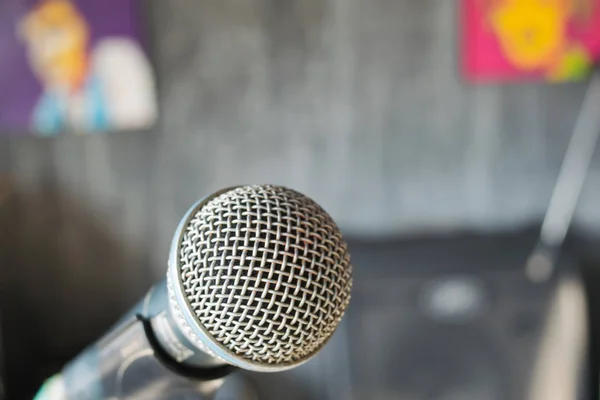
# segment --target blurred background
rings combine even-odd
[[[534,245],[589,82],[584,74],[556,80],[524,73],[524,79],[494,79],[484,82],[464,68],[466,20],[462,11],[468,2],[423,0],[169,0],[139,2],[135,18],[155,79],[158,119],[152,123],[101,133],[32,134],[31,125],[8,124],[0,136],[0,316],[4,386],[8,399],[31,398],[41,383],[84,347],[95,340],[165,272],[171,237],[183,213],[197,199],[224,187],[246,183],[274,183],[294,188],[314,198],[334,217],[348,238],[355,268],[355,291],[350,312],[332,342],[313,362],[280,376],[257,377],[266,398],[447,400],[584,399],[595,397],[593,307],[600,227],[600,157],[592,162],[556,277],[541,283],[528,281],[523,268]],[[25,5],[5,0],[0,1],[0,20],[15,27]],[[9,40],[15,39],[13,27],[0,38],[0,57]],[[548,333],[556,322],[566,340]],[[560,375],[563,392],[551,391]],[[539,367],[551,364],[558,357],[557,369]],[[19,88],[5,97],[18,98]],[[5,56],[3,70],[12,71]],[[542,396],[545,389],[559,397]]]

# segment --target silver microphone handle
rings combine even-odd
[[[192,346],[172,321],[169,312],[166,279],[154,286],[143,299],[134,307],[101,339],[86,349],[78,356],[64,367],[60,373],[48,381],[38,394],[35,400],[70,400],[129,399],[133,400],[152,399],[208,399],[210,394],[219,387],[223,379],[237,368],[218,361]],[[174,358],[171,349],[175,342],[179,345],[189,349],[185,360]],[[165,336],[165,330],[170,334]]]

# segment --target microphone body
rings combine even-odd
[[[237,368],[208,355],[192,345],[173,321],[168,305],[167,281],[163,279],[152,287],[141,301],[124,315],[103,337],[89,347],[64,367],[61,373],[48,380],[37,396],[35,400],[74,400],[123,399],[140,400],[171,399],[184,399],[186,395],[198,395],[204,392],[206,396],[218,386],[223,378]]]
[[[166,276],[101,339],[68,364],[61,373],[48,381],[34,400],[158,399],[177,399],[186,394],[208,394],[224,377],[237,368],[266,372],[276,372],[296,367],[314,357],[334,333],[349,303],[352,283],[352,269],[346,244],[331,217],[313,201],[300,193],[280,186],[254,185],[226,189],[197,202],[182,219],[173,238]]]

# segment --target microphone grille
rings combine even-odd
[[[349,303],[352,283],[352,269],[346,245],[337,226],[329,215],[311,199],[295,191],[280,186],[257,185],[239,187],[216,196],[193,211],[182,229],[177,250],[177,273],[186,302],[203,331],[218,344],[237,365],[254,369],[284,369],[304,362],[318,351],[335,331]]]

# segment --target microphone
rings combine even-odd
[[[152,385],[164,393],[180,377],[202,380],[219,380],[236,368],[255,371],[274,372],[293,368],[311,359],[325,345],[337,328],[349,304],[352,284],[352,268],[346,243],[333,219],[313,200],[291,189],[272,185],[249,185],[222,190],[194,204],[180,222],[172,241],[166,278],[151,289],[141,302],[122,318],[108,334],[65,367],[61,374],[48,381],[43,391],[61,393],[63,399],[134,398]],[[134,364],[140,373],[128,373]],[[154,393],[148,398],[163,398]],[[161,368],[169,373],[156,373]]]

